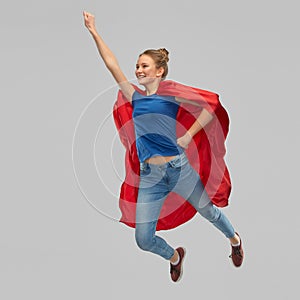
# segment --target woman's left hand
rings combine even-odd
[[[183,136],[177,139],[177,144],[181,147],[185,149],[187,149],[192,139],[192,135],[187,131]]]

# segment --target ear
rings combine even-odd
[[[164,69],[165,68],[161,67],[159,68],[158,69],[156,75],[158,77],[162,77],[162,76],[164,73]]]

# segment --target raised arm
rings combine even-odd
[[[109,71],[110,71],[126,98],[131,102],[132,98],[132,95],[135,90],[131,84],[130,84],[125,76],[122,71],[115,56],[109,48],[105,43],[102,38],[98,33],[96,29],[95,22],[95,17],[91,14],[87,12],[83,12],[84,20],[85,25],[91,34],[95,42],[98,49],[100,55]]]

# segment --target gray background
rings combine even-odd
[[[0,299],[114,299],[122,297],[126,299],[180,299],[184,298],[223,299],[296,299],[298,294],[299,247],[298,196],[299,142],[299,27],[297,1],[147,1],[29,1],[2,1],[0,24],[1,46],[0,67],[1,85],[1,180],[0,241]],[[231,117],[231,129],[227,143],[228,151],[226,158],[233,181],[231,204],[225,211],[243,237],[246,256],[242,269],[234,269],[228,257],[230,248],[224,237],[199,216],[176,230],[161,233],[174,246],[183,245],[188,249],[183,280],[175,286],[169,278],[169,264],[159,257],[140,251],[135,244],[132,229],[118,223],[117,197],[123,165],[123,149],[118,143],[110,114],[116,93],[113,80],[98,57],[94,43],[83,25],[82,10],[87,10],[95,14],[99,31],[118,58],[121,66],[129,79],[133,78],[136,58],[143,49],[165,47],[170,51],[170,79],[218,92]],[[99,171],[95,173],[94,153]],[[78,172],[75,178],[73,168]]]

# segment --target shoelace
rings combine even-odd
[[[176,272],[174,273],[178,274],[180,273],[180,269],[178,269],[179,265],[181,261],[182,260],[180,260],[177,265],[172,265],[174,264],[170,263],[170,273]]]
[[[233,253],[228,257],[232,258],[233,255],[236,255],[242,257],[240,250],[240,246],[236,246],[238,247],[232,247],[233,249]]]
[[[177,275],[181,273],[180,272],[178,269],[172,268],[171,267],[170,272],[171,274],[176,273]]]

